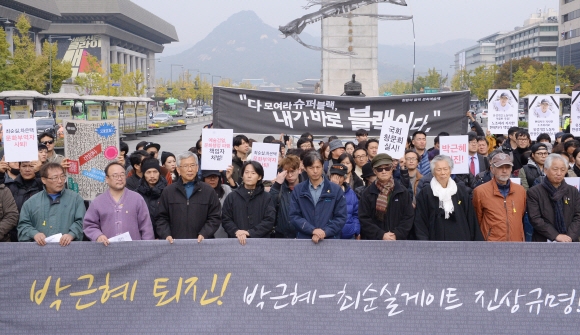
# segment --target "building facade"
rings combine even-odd
[[[477,44],[462,50],[455,54],[455,71],[463,69],[468,71],[472,71],[481,66],[490,66],[495,64],[495,40],[503,33],[495,33],[477,41]]]
[[[558,64],[564,66],[573,65],[580,70],[580,0],[559,0],[560,5],[559,9],[560,17],[560,36],[558,46]]]

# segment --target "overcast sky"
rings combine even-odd
[[[532,13],[549,8],[558,9],[558,0],[407,0],[408,6],[404,7],[388,4],[379,4],[380,14],[397,14],[414,15],[417,45],[430,45],[456,39],[469,39],[476,40],[498,31],[508,31],[522,24]],[[316,6],[306,11],[302,7],[308,2],[304,0],[143,0],[131,0],[135,3],[171,23],[176,27],[180,42],[167,45],[163,55],[173,54],[188,49],[206,36],[218,25],[232,15],[243,10],[253,10],[265,23],[274,27],[278,27],[312,11],[317,11]],[[412,26],[410,21],[379,22],[379,44],[412,44]],[[320,24],[310,25],[306,32],[320,37]]]

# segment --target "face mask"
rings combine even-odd
[[[14,175],[18,175],[20,174],[20,170],[15,168],[10,168],[10,172]]]

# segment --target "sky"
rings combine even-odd
[[[379,4],[380,14],[398,14],[414,16],[417,45],[431,45],[457,39],[469,39],[474,41],[498,31],[509,31],[522,24],[532,13],[549,8],[558,9],[558,0],[407,0],[408,6],[404,7],[390,4]],[[316,6],[304,11],[302,7],[307,4],[306,0],[142,0],[131,0],[135,3],[174,25],[177,31],[180,41],[166,46],[163,56],[175,54],[188,49],[204,38],[218,25],[232,15],[243,10],[253,10],[266,24],[276,27],[283,25],[310,12],[317,11]],[[392,45],[413,43],[412,25],[410,21],[384,21],[379,23],[379,43]],[[305,31],[314,36],[320,36],[320,24],[312,24]]]

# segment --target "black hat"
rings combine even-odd
[[[206,178],[212,176],[221,176],[221,173],[219,171],[215,170],[202,170],[202,178]]]
[[[361,177],[364,178],[368,178],[372,176],[375,176],[372,165],[370,162],[367,162],[362,168],[362,173]]]
[[[152,168],[157,169],[155,170],[160,171],[160,167],[159,163],[156,159],[152,158],[145,158],[141,163],[141,171],[143,174],[148,170]]]
[[[341,176],[345,176],[348,171],[348,169],[345,165],[341,164],[332,164],[329,169],[330,175],[335,174],[337,174]]]
[[[48,151],[48,150],[47,146],[41,143],[39,143],[38,146],[38,151],[44,150]]]
[[[146,150],[152,147],[156,148],[158,152],[160,149],[160,145],[156,143],[152,142],[147,142],[144,147],[143,149]]]
[[[546,103],[549,104],[549,101],[546,99],[542,99],[541,101],[541,105],[542,104]]]
[[[163,165],[165,164],[167,159],[170,157],[176,158],[174,154],[170,152],[164,151],[163,151],[161,155],[161,165]]]
[[[508,98],[509,98],[508,94],[504,92],[505,93],[501,93],[500,98],[505,98],[503,97]]]
[[[532,153],[536,153],[537,151],[541,149],[545,149],[545,150],[549,151],[548,148],[545,143],[543,143],[539,142],[541,143],[536,143],[531,147],[531,151]]]

